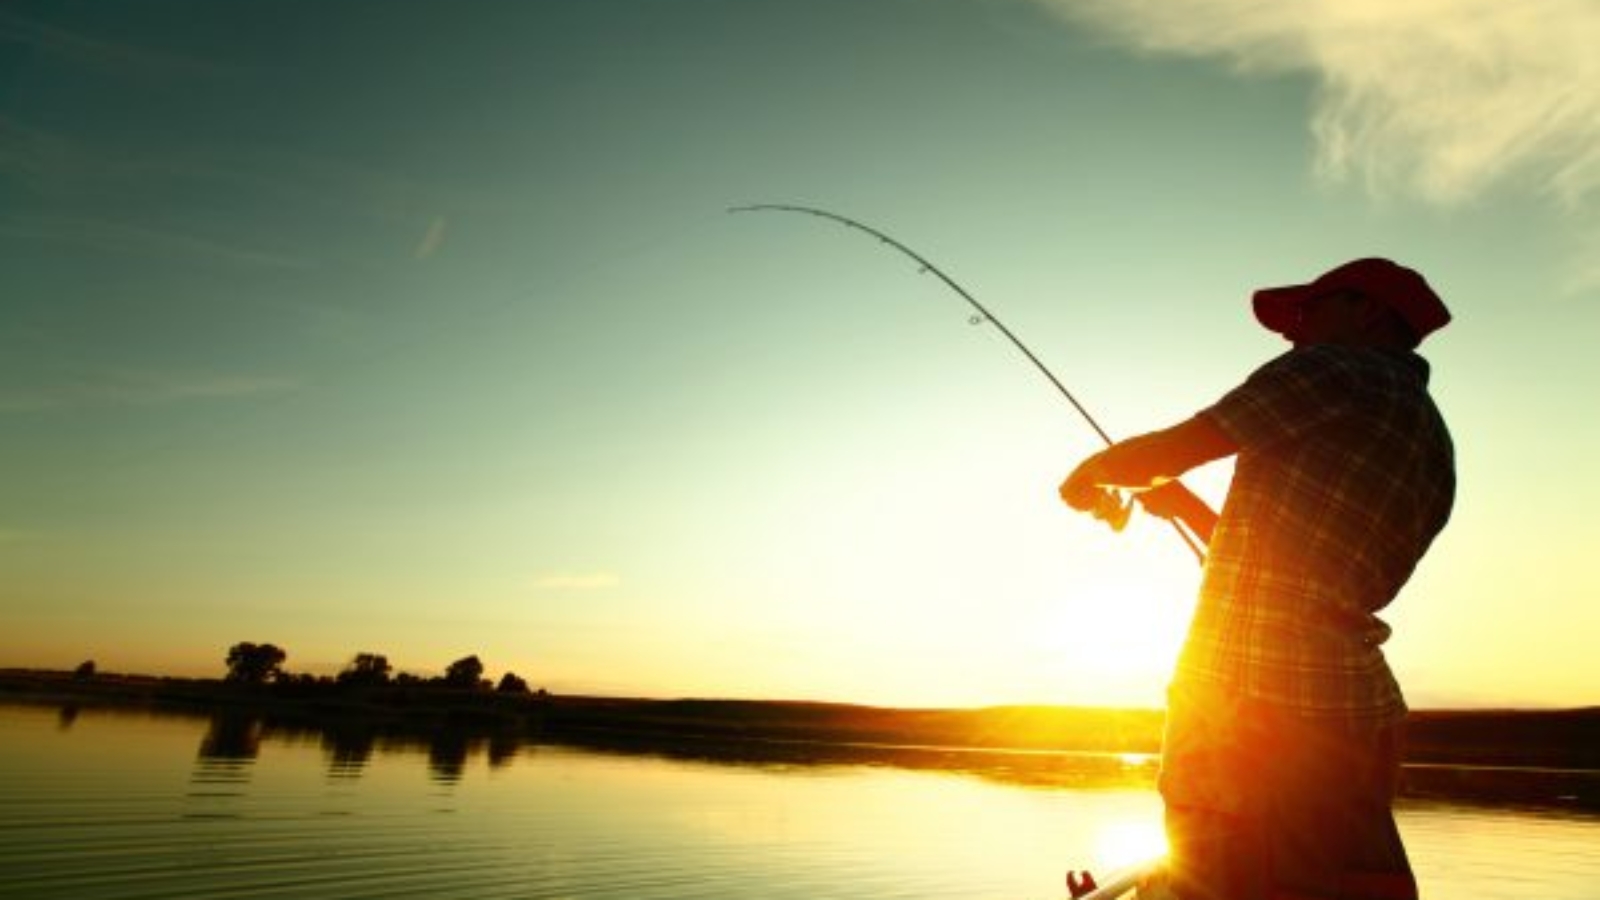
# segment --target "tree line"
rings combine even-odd
[[[384,654],[359,651],[335,677],[290,673],[283,667],[288,657],[286,651],[273,643],[240,642],[229,648],[226,658],[227,674],[224,679],[229,683],[258,685],[271,683],[301,685],[330,683],[353,687],[399,686],[404,687],[437,687],[461,690],[477,690],[521,694],[531,693],[527,681],[508,670],[497,683],[484,678],[485,666],[475,654],[453,661],[440,677],[427,678],[407,673],[394,673],[392,665]]]

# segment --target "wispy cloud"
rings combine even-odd
[[[1042,4],[1143,50],[1225,58],[1244,72],[1309,72],[1320,85],[1310,127],[1316,139],[1316,171],[1333,180],[1357,179],[1377,195],[1414,196],[1443,206],[1469,202],[1501,187],[1528,188],[1586,219],[1600,185],[1600,5],[1592,0],[1295,0],[1036,0]]]
[[[584,572],[582,573],[551,573],[538,576],[533,583],[534,588],[545,590],[596,590],[615,587],[622,583],[618,575],[608,572]]]
[[[254,139],[231,143],[214,139],[199,148],[189,141],[162,139],[160,131],[109,148],[102,138],[90,143],[73,134],[54,131],[0,113],[0,175],[25,178],[33,186],[60,189],[61,183],[95,179],[89,190],[98,192],[117,182],[182,179],[225,184],[236,190],[265,190],[280,202],[287,193],[299,201],[350,208],[411,221],[437,208],[503,209],[506,203],[497,192],[436,185],[351,161],[326,158],[265,145]],[[0,9],[0,45],[28,46],[75,69],[97,69],[121,76],[132,73],[208,78],[226,74],[256,77],[251,85],[272,84],[273,70],[240,66],[229,60],[203,59],[144,44],[94,34]]]
[[[313,269],[316,263],[300,257],[233,245],[217,240],[165,229],[98,219],[78,217],[0,217],[0,237],[67,243],[141,256],[179,257],[232,265],[297,270]]]
[[[199,374],[181,375],[128,371],[92,373],[46,385],[0,387],[0,413],[16,413],[65,408],[104,406],[148,406],[198,400],[213,400],[281,393],[297,389],[297,382],[286,378],[224,374]]]
[[[106,38],[69,29],[0,9],[0,43],[23,44],[74,63],[112,69],[120,73],[134,72],[165,73],[180,75],[212,75],[231,70],[230,66],[125,41]]]
[[[419,260],[427,259],[437,252],[444,242],[446,230],[446,219],[441,216],[433,219],[423,237],[414,251],[414,257]]]
[[[443,246],[449,222],[439,211],[502,211],[506,202],[490,193],[436,185],[366,166],[263,146],[141,144],[108,146],[0,113],[0,179],[11,180],[51,207],[94,208],[109,200],[131,209],[153,194],[183,195],[201,187],[212,197],[225,197],[237,208],[251,208],[268,202],[275,209],[294,211],[306,220],[323,222],[332,214],[406,234],[420,226],[424,233],[410,249],[415,258],[427,258]],[[29,220],[25,226],[15,216],[0,223],[12,237],[26,227],[30,236],[53,238],[70,236],[70,223]],[[125,245],[140,240],[139,232],[160,230],[129,225],[87,229],[101,245]],[[256,253],[283,263],[287,257]]]
[[[50,131],[30,126],[10,116],[0,114],[0,175],[36,189],[54,173],[69,177],[78,175],[88,169],[88,153],[78,143]]]

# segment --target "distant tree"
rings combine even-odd
[[[407,687],[412,687],[424,684],[426,683],[426,679],[413,673],[401,672],[394,676],[393,683],[398,686]]]
[[[502,693],[510,693],[525,694],[529,693],[529,687],[525,680],[513,673],[508,671],[503,675],[495,690]]]
[[[74,671],[74,678],[81,680],[85,680],[92,679],[95,675],[97,670],[96,663],[92,660],[86,660],[77,667]]]
[[[262,684],[279,676],[287,656],[285,651],[273,644],[256,644],[249,642],[241,642],[230,648],[226,660],[228,671],[226,681],[249,684]]]
[[[357,654],[346,668],[339,673],[337,680],[340,684],[373,686],[388,684],[391,666],[385,655],[363,652]]]
[[[444,678],[444,686],[456,688],[478,688],[482,677],[484,666],[475,654],[453,662],[447,669]]]

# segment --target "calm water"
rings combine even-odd
[[[246,724],[96,711],[70,716],[42,707],[0,705],[0,897],[180,897],[685,898],[1045,898],[1065,896],[1060,877],[1069,865],[1103,867],[1142,857],[1159,838],[1160,805],[1143,766],[1130,769],[1127,778],[1067,780],[1041,786],[961,774],[856,765],[732,765],[524,744],[437,740],[432,745],[338,740],[318,735],[263,735]],[[1431,803],[1404,807],[1401,823],[1427,898],[1600,900],[1600,818]]]

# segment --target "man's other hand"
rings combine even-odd
[[[1136,499],[1148,514],[1164,519],[1189,518],[1197,508],[1205,505],[1202,500],[1179,481],[1170,481],[1159,486],[1136,494]]]

